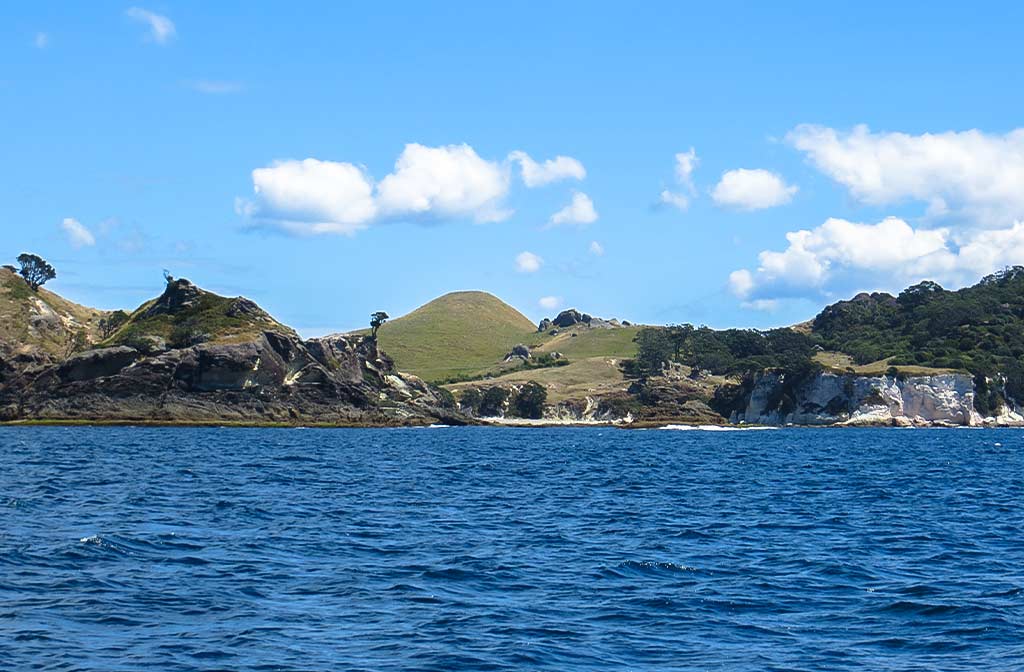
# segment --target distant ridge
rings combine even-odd
[[[535,340],[536,327],[533,322],[517,310],[489,293],[480,291],[459,291],[446,294],[425,304],[407,315],[387,323],[379,330],[380,347],[393,358],[400,369],[430,380],[440,380],[453,376],[470,374],[490,368],[517,344]]]

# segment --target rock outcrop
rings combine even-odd
[[[765,373],[756,377],[741,409],[735,410],[730,414],[730,422],[775,425],[793,424],[804,425],[981,425],[984,420],[974,408],[974,385],[970,375],[955,373],[907,377],[846,375],[831,373],[822,373],[791,389],[779,373]]]
[[[531,359],[532,356],[529,347],[523,344],[518,344],[503,358],[506,363],[517,359],[524,361]]]
[[[6,420],[31,419],[125,421],[371,424],[421,424],[442,421],[455,424],[464,421],[443,396],[418,378],[396,372],[392,361],[368,337],[340,336],[303,341],[292,335],[265,332],[254,340],[235,344],[205,344],[148,355],[128,347],[113,347],[82,352],[62,363],[13,377],[0,387],[0,416]]]

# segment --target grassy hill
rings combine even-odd
[[[142,341],[158,339],[180,348],[200,342],[229,343],[247,340],[267,330],[293,334],[293,330],[277,321],[251,301],[242,297],[228,298],[200,289],[183,278],[169,283],[161,296],[146,302],[130,314],[126,323],[108,339],[107,344],[140,345]]]
[[[33,292],[21,277],[8,269],[0,268],[0,343],[14,350],[36,347],[52,355],[63,356],[69,348],[69,339],[76,331],[83,334],[87,342],[98,340],[98,322],[107,313],[73,303],[43,288]]]
[[[536,344],[542,340],[533,323],[517,310],[487,292],[463,291],[446,294],[403,316],[384,325],[378,335],[380,347],[394,359],[399,369],[419,376],[427,380],[440,380],[457,376],[473,375],[493,369],[516,344]]]
[[[573,364],[594,358],[626,359],[636,354],[634,339],[639,327],[627,327],[608,329],[589,328],[583,324],[563,330],[555,336],[538,332],[536,326],[521,313],[491,294],[477,291],[464,291],[447,294],[426,304],[409,314],[385,324],[379,331],[379,342],[382,349],[394,359],[398,368],[434,382],[462,378],[506,375],[517,363],[504,363],[503,359],[517,343],[527,345],[538,355],[560,352]],[[575,374],[576,370],[568,371],[571,367],[560,367],[544,373],[532,372],[526,379],[561,377]],[[594,369],[593,361],[588,368]]]

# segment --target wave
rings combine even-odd
[[[671,424],[657,428],[661,430],[684,431],[732,432],[743,431],[752,431],[775,430],[780,428],[767,426],[731,426],[709,425],[688,425]]]

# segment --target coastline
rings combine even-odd
[[[653,429],[707,431],[731,431],[796,429],[1023,429],[1020,425],[983,424],[979,425],[960,425],[941,423],[908,424],[876,423],[789,424],[783,425],[742,424],[691,422],[677,420],[620,422],[613,421],[524,419],[518,418],[481,418],[460,425],[439,421],[412,420],[405,423],[381,423],[363,422],[341,423],[302,423],[245,421],[131,420],[33,419],[0,422],[0,427],[127,427],[150,428],[227,428],[250,429],[383,429],[472,427],[515,428],[602,428],[625,430],[648,430]]]

